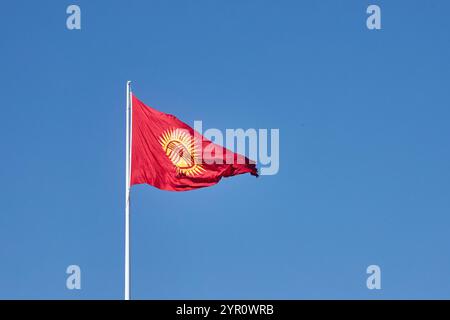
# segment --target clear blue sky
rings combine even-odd
[[[132,296],[139,299],[168,298],[370,298],[450,298],[450,150],[449,146],[450,88],[450,5],[448,1],[339,1],[331,0],[311,1],[215,0],[181,1],[3,1],[0,8],[0,87],[2,112],[0,174],[0,298],[122,299],[123,293],[125,80],[133,80],[135,93],[143,101],[192,125],[194,120],[202,120],[205,128],[280,128],[280,174],[256,179],[248,175],[227,179],[213,187],[185,193],[164,192],[149,186],[137,186],[132,189]],[[366,27],[366,7],[374,2],[382,7],[382,31],[369,31]],[[74,2],[82,8],[82,31],[66,30],[66,7]],[[78,264],[82,271],[82,291],[66,290],[66,269],[69,264]],[[382,291],[366,289],[366,268],[373,263],[382,268]]]

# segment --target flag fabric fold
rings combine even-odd
[[[148,184],[163,190],[178,191],[186,191],[211,186],[218,183],[222,178],[247,173],[258,177],[256,164],[244,156],[233,152],[208,140],[189,126],[172,115],[158,111],[146,105],[132,94],[131,157],[131,178],[130,185],[143,184]]]

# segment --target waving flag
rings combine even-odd
[[[257,176],[257,170],[255,164],[245,157],[235,153],[206,139],[186,124],[179,120],[175,116],[158,111],[146,105],[132,94],[131,157],[131,178],[130,185],[141,184],[145,183],[164,190],[177,191],[185,191],[210,186],[219,182],[222,178],[247,173]]]
[[[125,205],[125,246],[124,299],[129,300],[131,296],[130,261],[130,193],[132,185],[141,184],[148,184],[163,190],[178,191],[186,191],[214,185],[220,181],[222,177],[227,177],[247,173],[258,176],[255,164],[245,157],[213,143],[174,116],[160,112],[146,105],[134,96],[131,91],[131,82],[127,81],[126,125]]]

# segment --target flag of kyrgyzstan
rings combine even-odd
[[[221,178],[246,173],[258,176],[255,163],[243,156],[235,153],[204,138],[200,133],[196,132],[189,126],[172,115],[160,112],[146,105],[132,94],[132,135],[131,158],[131,185],[140,184],[148,184],[164,190],[177,191],[185,191],[210,186],[219,182]]]

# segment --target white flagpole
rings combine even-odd
[[[125,198],[125,273],[124,300],[130,300],[130,188],[131,160],[131,143],[132,139],[131,132],[132,107],[131,88],[131,81],[127,81],[127,95],[126,102],[127,100],[126,113],[126,175]]]

